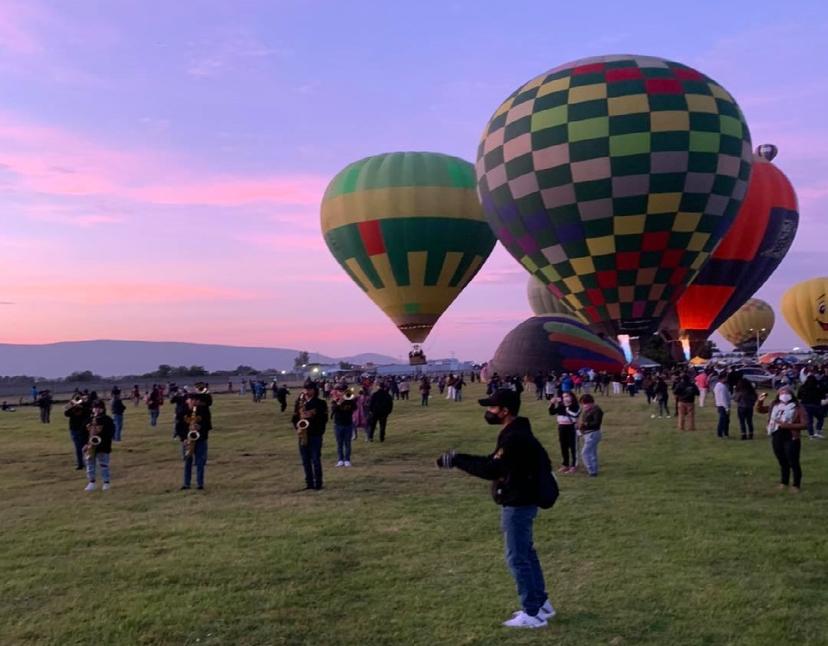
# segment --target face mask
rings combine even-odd
[[[782,393],[779,397],[780,401],[784,403],[789,403],[792,399],[792,395],[787,393],[783,394]]]
[[[496,425],[501,424],[501,419],[498,414],[487,410],[484,414],[484,418],[487,423],[491,425]]]

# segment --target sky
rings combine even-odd
[[[333,260],[320,233],[319,204],[328,181],[345,165],[368,155],[395,150],[424,150],[448,153],[473,161],[480,135],[492,112],[514,89],[546,69],[586,56],[616,53],[653,54],[694,66],[726,87],[743,108],[755,143],[773,142],[781,149],[775,163],[791,178],[800,199],[801,225],[791,253],[758,294],[777,310],[776,326],[764,348],[785,349],[802,344],[778,312],[781,295],[793,282],[824,274],[828,201],[828,86],[823,79],[828,53],[828,4],[820,2],[529,2],[380,2],[300,0],[72,0],[0,0],[0,343],[38,343],[90,339],[163,340],[298,348],[337,356],[372,351],[403,357],[410,344]],[[499,245],[476,278],[444,314],[424,346],[430,356],[488,360],[505,333],[529,316],[525,271]]]

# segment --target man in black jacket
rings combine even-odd
[[[103,480],[102,491],[110,490],[110,457],[115,429],[113,419],[106,414],[105,405],[102,400],[97,399],[92,402],[89,422],[87,426],[87,442],[83,449],[86,464],[87,480],[85,491],[90,492],[96,490],[96,477],[97,467],[100,466],[101,476]]]
[[[76,392],[70,402],[65,408],[64,415],[68,418],[70,434],[75,449],[76,465],[76,470],[82,470],[86,467],[83,455],[83,449],[88,441],[88,433],[87,426],[91,414],[91,410],[88,397]]]
[[[326,402],[319,398],[319,389],[316,383],[309,381],[304,384],[303,394],[297,400],[292,422],[297,431],[299,442],[299,450],[303,465],[306,483],[306,489],[321,490],[323,486],[323,476],[321,460],[322,441],[328,419],[328,407]],[[298,426],[301,420],[307,420],[309,426],[304,430],[300,430]]]
[[[379,438],[380,442],[384,442],[388,417],[393,410],[393,399],[391,395],[388,391],[388,386],[386,382],[382,382],[376,392],[371,395],[369,402],[369,409],[371,418],[368,435],[368,440],[372,442],[377,424],[379,424],[380,432]]]
[[[191,488],[192,469],[194,462],[196,469],[197,490],[204,489],[206,464],[208,452],[208,437],[212,427],[210,406],[214,402],[205,385],[196,384],[197,391],[187,393],[186,402],[188,409],[181,424],[176,424],[175,431],[182,444],[182,457],[184,461],[184,469],[182,490],[187,490]],[[189,438],[188,434],[192,431],[198,432],[198,438]],[[193,450],[187,450],[191,444]]]
[[[487,457],[451,452],[441,455],[436,462],[440,468],[459,468],[473,475],[492,481],[492,495],[496,503],[502,506],[501,526],[504,536],[507,564],[516,582],[522,609],[502,624],[507,627],[524,628],[542,628],[556,614],[547,596],[542,569],[533,545],[533,522],[538,512],[539,476],[542,470],[551,471],[551,465],[545,450],[533,434],[528,419],[518,416],[520,401],[519,394],[510,389],[498,389],[489,398],[478,400],[486,408],[485,419],[489,424],[501,426],[495,451]]]

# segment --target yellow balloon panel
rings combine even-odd
[[[719,327],[718,331],[724,338],[738,348],[745,345],[754,346],[758,337],[760,346],[765,341],[772,331],[775,320],[775,315],[770,305],[761,299],[749,299],[742,307]]]
[[[826,312],[826,294],[828,294],[828,277],[818,277],[797,284],[792,287],[783,295],[781,306],[783,315],[788,323],[801,339],[815,350],[828,350],[828,316]]]

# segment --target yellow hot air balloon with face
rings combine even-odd
[[[768,303],[760,299],[751,298],[718,328],[719,333],[739,350],[745,352],[756,353],[761,345],[769,336],[773,328],[775,317],[773,310]]]
[[[828,277],[818,277],[797,284],[790,288],[783,296],[781,303],[782,312],[790,327],[813,349],[819,351],[828,350],[828,305],[825,300],[828,296]]]

